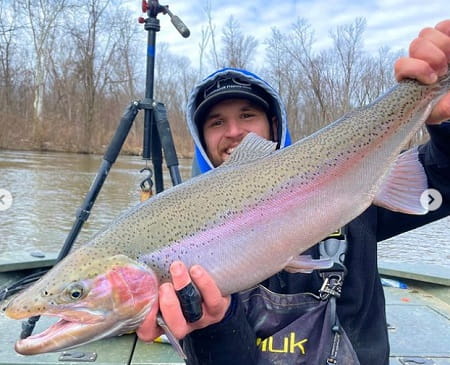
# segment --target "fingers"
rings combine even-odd
[[[176,262],[170,266],[170,272],[172,277],[173,283],[164,283],[160,285],[158,294],[159,300],[159,304],[154,306],[151,311],[146,317],[144,321],[138,329],[137,334],[140,339],[144,341],[151,341],[162,334],[163,330],[156,324],[156,317],[159,309],[160,310],[167,325],[171,329],[174,336],[181,339],[188,333],[189,329],[188,325],[183,315],[175,290],[180,290],[192,281],[185,266],[180,262]]]
[[[203,298],[204,304],[208,309],[208,313],[210,316],[223,318],[225,313],[228,308],[230,299],[228,297],[224,298],[221,293],[214,280],[206,271],[205,269],[198,265],[194,265],[190,270],[191,277],[199,290]]]
[[[409,78],[411,79],[415,79],[425,84],[431,84],[437,81],[438,76],[434,69],[425,61],[417,59],[406,57],[402,57],[396,61],[394,66],[395,72],[395,76],[398,81]]]
[[[448,94],[444,96],[434,108],[427,120],[426,123],[430,125],[435,124],[439,124],[444,121],[446,121],[450,119],[450,94]]]
[[[143,322],[137,330],[136,332],[138,336],[142,341],[149,342],[160,336],[163,332],[161,328],[156,324],[156,317],[159,310],[159,306],[157,302],[152,305],[153,306],[150,312],[146,317]]]
[[[214,280],[205,269],[198,265],[194,265],[189,271],[182,262],[174,262],[170,268],[173,283],[166,283],[161,286],[159,291],[160,299],[160,309],[166,323],[177,338],[181,339],[194,330],[202,328],[218,322],[222,320],[230,304],[230,297],[223,297]],[[175,290],[179,290],[190,283],[191,279],[198,289],[203,300],[202,307],[202,316],[199,320],[192,323],[188,323],[184,316],[177,296]]]
[[[181,339],[185,337],[188,333],[192,331],[190,326],[183,315],[181,307],[175,291],[174,285],[171,283],[165,283],[160,286],[159,294],[160,296],[160,309],[167,326],[170,328],[173,334],[176,338]]]
[[[409,49],[409,57],[400,58],[395,65],[395,72],[397,80],[401,80],[405,78],[413,78],[427,84],[435,82],[439,76],[443,76],[447,73],[450,60],[450,19],[439,23],[435,28],[425,28],[419,33],[418,37],[411,42]]]
[[[189,273],[183,263],[179,261],[175,261],[170,267],[170,272],[175,290],[179,290],[185,287],[191,282],[191,277],[190,279]]]
[[[181,339],[194,330],[202,328],[221,321],[224,317],[229,306],[231,300],[229,296],[223,297],[214,280],[208,272],[199,265],[194,265],[189,271],[182,262],[175,262],[170,266],[170,271],[172,278],[172,282],[163,283],[159,289],[159,309],[156,304],[151,312],[144,321],[137,331],[139,338],[145,341],[151,341],[163,332],[156,324],[156,313],[160,310],[166,324],[176,338]],[[202,307],[202,317],[197,321],[189,324],[183,314],[182,309],[176,291],[182,289],[191,283],[191,280],[198,289],[203,300]]]
[[[224,314],[223,308],[225,303],[229,302],[229,298],[224,299],[214,280],[204,268],[199,265],[195,265],[188,271],[184,264],[178,261],[173,263],[170,268],[174,290],[179,290],[187,286],[191,281],[191,279],[198,289],[203,299],[203,303],[208,309],[208,315],[213,316]]]
[[[412,41],[409,48],[410,57],[421,60],[426,61],[430,66],[440,76],[444,75],[447,71],[448,58],[450,58],[450,45],[449,36],[434,28],[425,28],[420,32],[419,37]]]
[[[170,269],[172,280],[176,294],[180,303],[183,314],[186,320],[191,323],[200,319],[202,315],[202,299],[200,294],[195,286],[192,282],[188,272],[186,268],[182,262],[175,262],[171,265]]]
[[[443,21],[442,21],[437,24],[435,28],[442,32],[443,33],[449,36],[450,36],[450,19],[448,19]]]

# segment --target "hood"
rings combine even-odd
[[[193,166],[193,176],[211,170],[213,166],[206,153],[202,145],[196,123],[194,121],[194,115],[196,108],[196,100],[198,95],[203,89],[207,85],[216,79],[223,76],[239,77],[264,89],[269,95],[274,114],[276,115],[279,122],[278,128],[279,142],[279,148],[285,147],[291,144],[291,140],[288,130],[286,112],[284,104],[278,92],[265,81],[256,75],[248,71],[234,68],[223,68],[210,75],[196,85],[189,96],[187,106],[187,116],[186,116],[188,127],[193,139],[195,147],[195,152]]]

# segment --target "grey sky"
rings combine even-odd
[[[438,22],[450,17],[450,13],[446,14],[448,7],[448,0],[340,0],[287,0],[276,2],[269,2],[265,0],[210,0],[212,8],[212,17],[217,30],[216,38],[220,39],[222,27],[231,14],[240,24],[241,28],[245,34],[249,34],[257,38],[262,50],[264,40],[270,33],[272,27],[287,31],[292,23],[299,18],[305,18],[310,24],[315,33],[317,47],[325,46],[330,44],[329,31],[340,25],[352,23],[357,17],[365,17],[367,24],[364,39],[365,48],[372,53],[384,46],[388,46],[393,50],[407,49],[410,42],[424,26],[433,26]],[[181,18],[191,30],[191,36],[187,39],[182,38],[173,27],[168,16],[162,15],[157,16],[161,22],[161,30],[157,36],[157,41],[169,43],[172,53],[188,56],[196,67],[202,26],[207,26],[207,17],[204,10],[207,0],[188,1],[184,0],[173,0],[169,2],[159,2],[163,5],[169,5],[169,9]],[[140,2],[134,0],[128,4],[139,16],[140,12]]]

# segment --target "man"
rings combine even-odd
[[[256,309],[252,305],[254,299],[268,295],[270,305],[280,299],[297,298],[304,299],[304,293],[317,293],[324,281],[318,274],[291,274],[284,271],[266,280],[255,295],[249,292],[223,297],[211,277],[198,264],[188,269],[180,261],[171,265],[172,283],[161,284],[159,306],[165,321],[176,337],[183,340],[189,364],[262,364],[275,362],[264,349],[262,333],[275,339],[285,329],[267,320],[273,317],[275,311],[255,301]],[[419,148],[419,158],[427,175],[429,186],[440,191],[444,198],[442,208],[423,216],[414,216],[393,212],[373,206],[347,225],[348,247],[344,264],[347,268],[341,296],[337,301],[337,313],[342,329],[342,347],[348,360],[340,360],[344,364],[388,365],[389,349],[386,324],[384,296],[377,269],[376,242],[422,225],[450,214],[450,123],[442,123],[450,118],[450,93],[436,105],[426,122],[432,140]],[[279,95],[261,79],[245,71],[224,69],[210,76],[194,89],[188,104],[188,120],[196,147],[196,157],[201,173],[222,164],[247,133],[252,132],[277,142],[281,149],[290,143],[285,114]],[[435,28],[425,28],[410,45],[409,56],[398,60],[395,65],[396,78],[400,80],[408,77],[429,84],[447,72],[450,59],[450,19],[437,24]],[[203,297],[203,316],[197,321],[189,324],[183,316],[176,292],[193,281]],[[155,326],[156,308],[148,316],[137,332],[140,338],[148,342],[163,332]],[[284,356],[276,363],[289,364],[303,364],[302,355],[298,352],[289,360]],[[314,247],[307,252],[317,258],[318,248]],[[296,318],[290,318],[287,323],[296,323]],[[323,363],[315,360],[307,364]],[[275,329],[270,333],[270,325]],[[264,329],[259,322],[264,322]]]

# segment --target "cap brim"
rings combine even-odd
[[[269,105],[267,101],[261,97],[250,92],[246,92],[242,90],[237,91],[235,90],[224,90],[214,94],[202,102],[197,108],[194,114],[194,120],[197,126],[199,126],[199,123],[203,123],[207,113],[212,106],[224,100],[236,98],[237,99],[246,99],[254,103],[259,106],[265,111],[269,111]]]

